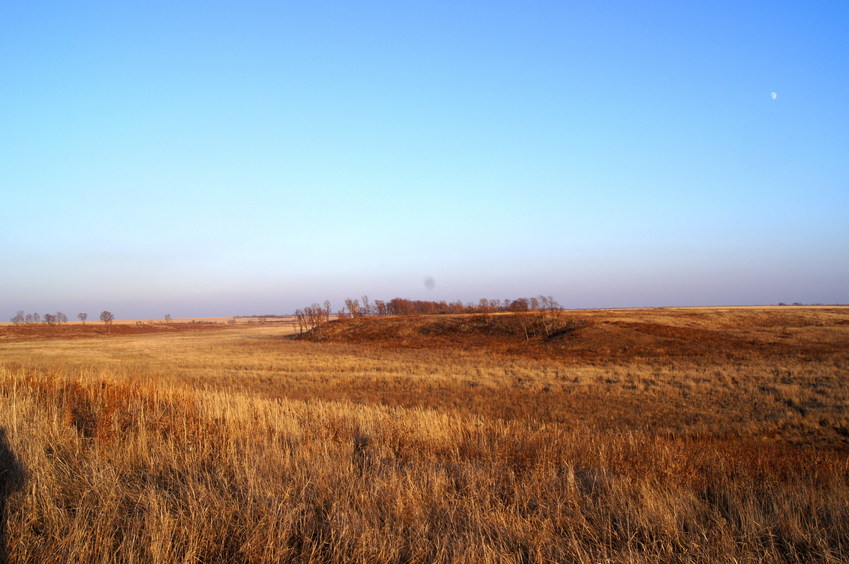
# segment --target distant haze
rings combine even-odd
[[[106,308],[119,318],[194,317],[286,312],[328,298],[338,310],[344,298],[456,300],[552,295],[565,307],[849,303],[849,105],[844,101],[849,79],[849,3],[588,3],[450,4],[213,2],[201,6],[102,2],[5,5],[0,25],[0,192],[4,209],[0,243],[0,321],[17,312],[88,312],[90,321]]]

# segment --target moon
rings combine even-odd
[[[774,91],[770,93],[770,96],[772,100],[776,100],[778,97],[778,96],[777,92],[774,92]]]

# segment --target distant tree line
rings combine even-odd
[[[16,325],[44,323],[51,326],[56,325],[68,323],[68,318],[63,312],[49,313],[45,313],[43,317],[38,313],[25,313],[22,309],[16,313],[16,315],[9,320]],[[106,325],[110,325],[114,319],[114,315],[108,311],[104,311],[100,313],[100,318]],[[83,325],[84,325],[88,317],[87,313],[83,312],[76,315]]]
[[[394,298],[390,300],[371,300],[365,295],[359,299],[347,298],[344,302],[344,307],[336,312],[337,318],[357,318],[369,316],[387,316],[460,314],[519,313],[528,312],[555,313],[561,310],[560,304],[551,296],[542,296],[512,299],[481,299],[476,302],[411,300],[400,298]],[[315,329],[331,319],[331,303],[326,299],[323,304],[314,303],[310,306],[295,311],[295,318],[300,333]],[[546,326],[545,332],[549,334],[550,328]]]
[[[67,323],[68,319],[66,315],[62,312],[50,313],[45,313],[43,317],[38,313],[25,313],[23,310],[19,310],[13,318],[11,318],[11,322],[17,325],[26,324],[30,324],[45,323],[49,325],[53,325]]]
[[[243,319],[247,318],[262,319],[268,318],[273,319],[279,319],[291,317],[291,314],[256,314],[252,315],[239,315],[233,316],[233,319]]]
[[[449,314],[548,311],[560,310],[562,306],[551,296],[540,296],[527,298],[507,299],[489,299],[483,298],[476,302],[458,302],[414,300],[395,298],[387,301],[381,300],[370,301],[368,296],[362,296],[360,300],[349,298],[345,300],[345,307],[336,314],[340,317],[357,317],[377,315],[432,315]]]

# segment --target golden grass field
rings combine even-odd
[[[534,333],[515,315],[347,319],[332,322],[307,338],[293,339],[288,323],[165,328],[105,333],[101,324],[38,332],[2,326],[0,332],[0,562],[653,562],[848,561],[849,551],[849,307],[787,307],[564,311],[558,322],[569,328],[549,338]]]

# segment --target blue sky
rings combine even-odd
[[[552,294],[566,307],[590,307],[849,302],[849,2],[313,2],[210,2],[6,2],[0,9],[0,191],[4,211],[0,242],[0,313],[112,310],[118,318],[283,313],[328,298],[338,309],[346,297],[470,300]]]

